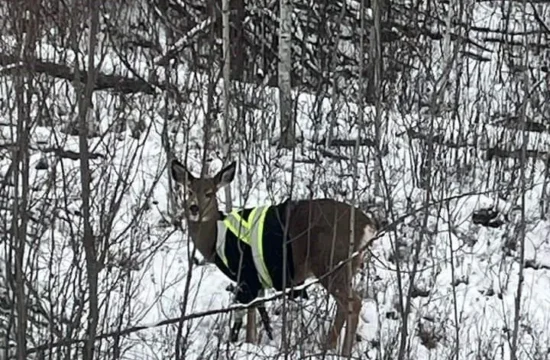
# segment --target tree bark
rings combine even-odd
[[[374,70],[372,88],[372,92],[374,97],[375,113],[375,121],[374,125],[375,131],[375,140],[377,152],[376,155],[374,178],[374,192],[377,199],[382,198],[382,182],[381,178],[382,168],[382,158],[381,149],[383,148],[382,139],[382,128],[383,128],[381,112],[382,98],[382,93],[383,89],[382,84],[382,58],[381,35],[381,7],[380,0],[372,0],[372,6],[374,21],[371,43],[371,57]]]
[[[79,128],[80,171],[82,192],[82,209],[84,229],[83,239],[89,292],[89,315],[86,333],[87,333],[83,356],[83,360],[93,360],[95,347],[94,343],[96,335],[99,316],[98,291],[98,280],[99,268],[97,258],[97,252],[95,240],[91,223],[91,206],[90,202],[91,196],[91,178],[89,160],[88,132],[89,128],[88,122],[89,118],[88,114],[91,109],[91,99],[94,88],[96,72],[94,58],[97,43],[96,38],[98,32],[99,14],[99,10],[96,2],[92,0],[88,0],[88,5],[90,13],[90,19],[88,54],[88,73],[86,86],[81,92],[77,92],[79,99],[79,110],[78,114]]]
[[[279,100],[280,114],[280,120],[281,136],[279,146],[286,149],[294,148],[296,144],[295,129],[295,122],[293,118],[291,86],[291,74],[292,70],[291,55],[291,36],[292,14],[293,9],[291,0],[280,0],[279,56],[278,69]]]

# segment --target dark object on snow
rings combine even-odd
[[[498,218],[499,212],[490,208],[484,209],[477,210],[473,213],[472,218],[474,224],[478,224],[487,227],[498,228],[504,224],[503,220]]]
[[[550,265],[539,262],[541,261],[537,261],[534,259],[530,259],[525,261],[525,268],[530,268],[535,270],[546,269],[550,269]]]
[[[65,150],[61,148],[49,147],[50,148],[39,149],[42,153],[46,154],[51,153],[55,154],[58,158],[73,160],[80,160],[81,155],[77,152],[70,150]],[[98,153],[91,152],[87,155],[90,160],[105,159],[105,155]]]
[[[46,158],[42,157],[35,166],[35,169],[38,170],[47,170],[48,168],[48,162]]]

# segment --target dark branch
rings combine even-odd
[[[149,83],[139,79],[130,78],[120,75],[98,73],[96,78],[94,90],[103,90],[112,89],[118,92],[125,93],[138,93],[155,94],[155,88]],[[74,80],[76,76],[72,68],[66,65],[36,59],[33,63],[33,69],[35,72],[70,81]],[[17,57],[10,55],[0,53],[0,66],[6,66],[11,65],[9,69],[5,69],[4,72],[16,70],[20,62]],[[78,75],[78,80],[84,84],[86,83],[88,76],[88,72],[79,68]]]

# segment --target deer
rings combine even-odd
[[[260,275],[269,273],[260,271],[261,264],[257,263],[259,256],[239,241],[241,256],[247,251],[252,259],[248,263],[241,259],[238,271],[245,281],[238,285],[244,288],[236,302],[248,303],[258,296],[258,290],[270,286],[278,290],[291,288],[303,283],[310,278],[316,278],[324,289],[332,296],[336,304],[336,313],[325,342],[327,350],[336,350],[342,328],[347,324],[341,354],[350,357],[355,340],[362,303],[362,299],[353,287],[353,278],[367,258],[365,251],[387,224],[383,215],[374,211],[364,211],[347,203],[329,198],[312,198],[314,199],[288,200],[282,203],[260,207],[248,213],[250,217],[267,216],[266,220],[278,217],[286,236],[284,240],[288,250],[285,263],[288,269],[277,268],[273,276],[273,283],[265,284]],[[220,211],[216,194],[233,181],[236,171],[236,162],[232,162],[212,176],[195,177],[178,159],[172,159],[170,165],[171,176],[176,184],[175,195],[181,205],[181,212],[186,221],[191,240],[206,262],[215,264],[228,276],[232,277],[226,266],[223,251],[227,235],[233,226],[227,219],[234,213],[226,214]],[[266,261],[281,255],[277,252],[282,250],[282,245],[273,246],[264,241],[263,249],[270,252]],[[272,234],[274,228],[280,229],[273,221],[265,221],[263,233]],[[286,284],[273,285],[283,272],[287,272]],[[350,252],[360,253],[350,259]],[[354,213],[354,225],[350,224]],[[262,286],[249,285],[255,282]]]

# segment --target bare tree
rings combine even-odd
[[[29,179],[29,136],[32,125],[30,104],[33,85],[32,68],[32,55],[35,49],[39,27],[35,4],[31,3],[12,4],[11,12],[14,16],[14,26],[19,45],[17,50],[21,64],[15,76],[15,90],[17,111],[16,116],[16,146],[13,153],[13,193],[12,231],[13,237],[9,240],[13,248],[9,250],[8,274],[15,274],[15,279],[8,279],[13,282],[15,291],[16,339],[16,357],[21,360],[26,358],[27,348],[27,339],[28,319],[25,267],[26,259],[26,245],[28,241],[29,210],[29,192],[30,188]],[[20,9],[17,9],[18,5],[22,5]]]
[[[524,275],[525,257],[526,235],[526,188],[527,178],[526,174],[527,160],[527,148],[529,138],[526,129],[526,124],[527,108],[529,105],[529,95],[531,91],[530,77],[525,71],[521,80],[523,98],[520,104],[519,115],[519,127],[518,132],[522,135],[520,157],[519,156],[520,176],[519,182],[520,200],[520,215],[518,227],[519,239],[518,279],[514,305],[514,314],[512,336],[510,348],[511,355],[511,359],[515,360],[519,358],[518,349],[518,345],[520,326],[520,321],[522,317],[522,297],[524,290]],[[530,61],[529,53],[530,45],[526,37],[524,37],[522,46],[526,49],[521,59],[523,68],[528,68]],[[522,3],[523,22],[528,23],[527,16],[528,12],[526,0]],[[524,32],[529,31],[524,24]]]
[[[95,80],[95,64],[96,46],[99,27],[99,10],[95,2],[89,1],[87,5],[89,12],[89,41],[87,49],[87,55],[88,71],[86,84],[83,88],[76,81],[78,102],[78,125],[80,160],[80,172],[82,192],[83,240],[86,262],[87,277],[89,296],[89,315],[86,332],[87,338],[83,355],[86,360],[94,360],[95,340],[99,318],[99,302],[98,289],[99,283],[98,279],[100,270],[98,261],[96,239],[92,224],[91,199],[91,173],[89,161],[89,153],[88,136],[90,124],[93,120],[91,106],[91,101]],[[78,55],[80,51],[76,38],[76,34],[73,33],[73,51]],[[77,67],[80,62],[76,61]],[[77,30],[73,28],[73,32]]]
[[[237,358],[246,350],[227,344],[229,292],[208,287],[209,280],[218,279],[187,244],[187,228],[176,221],[180,213],[162,194],[171,192],[164,164],[177,153],[196,171],[207,172],[214,160],[239,160],[237,187],[224,195],[227,209],[294,198],[325,197],[349,200],[364,208],[383,196],[394,225],[376,246],[374,259],[356,279],[365,299],[378,313],[355,350],[373,358],[411,358],[426,353],[442,359],[546,356],[547,329],[531,307],[539,295],[528,286],[548,268],[541,256],[547,244],[536,235],[548,209],[548,89],[548,5],[542,2],[491,1],[430,2],[412,1],[217,1],[165,0],[94,3],[79,1],[9,1],[1,4],[0,73],[0,255],[5,261],[5,281],[0,281],[0,333],[4,357],[70,358],[81,357],[118,359],[129,356]],[[283,336],[285,356],[319,354],[316,330],[324,327],[334,306],[313,286],[307,287],[309,299],[295,302],[277,297],[265,303],[276,328],[275,343]],[[280,356],[259,326],[257,336],[262,347],[247,346],[248,356]],[[470,221],[471,210],[491,205],[499,220]],[[474,307],[465,292],[481,299]],[[284,146],[286,130],[291,146]]]
[[[280,11],[279,32],[279,51],[278,74],[279,99],[280,109],[279,113],[280,119],[280,129],[281,133],[280,140],[280,146],[284,148],[292,148],[296,145],[295,125],[295,121],[293,117],[291,73],[292,75],[292,38],[291,33],[292,29],[293,7],[292,0],[280,0],[279,13]]]

